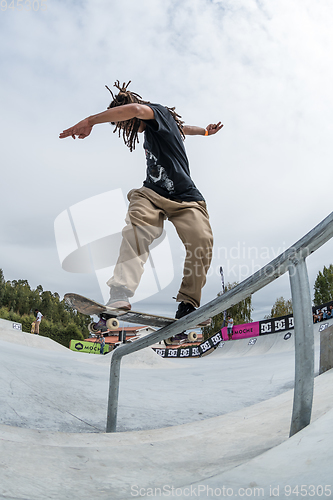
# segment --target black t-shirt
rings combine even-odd
[[[153,190],[163,196],[171,199],[183,201],[200,201],[205,199],[196,187],[190,176],[189,164],[181,135],[176,122],[167,108],[161,105],[146,103],[154,112],[155,120],[145,120],[146,128],[144,133],[145,137],[143,146],[146,152],[147,172],[147,176],[144,182],[144,186]]]

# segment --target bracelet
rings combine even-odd
[[[208,132],[207,128],[206,130],[205,128],[205,134],[203,135],[208,136],[209,135]]]

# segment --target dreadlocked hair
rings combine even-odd
[[[111,125],[115,125],[113,132],[114,134],[118,129],[118,136],[121,137],[121,131],[125,145],[130,148],[131,153],[135,148],[136,144],[139,143],[138,132],[140,125],[140,119],[136,118],[116,123],[111,121]],[[108,108],[108,109],[127,104],[135,103],[144,104],[149,104],[149,101],[143,101],[141,96],[138,94],[129,90],[128,87],[131,82],[130,80],[126,85],[124,81],[121,87],[119,80],[118,80],[113,84],[119,91],[118,95],[114,95],[111,89],[106,85],[105,86],[111,94],[112,100]],[[167,108],[176,122],[179,130],[183,139],[186,139],[183,130],[183,126],[184,122],[181,120],[181,116],[176,113],[175,107],[171,108]]]

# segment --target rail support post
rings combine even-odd
[[[120,372],[121,357],[119,358],[115,356],[114,357],[115,351],[111,360],[110,371],[110,381],[109,390],[108,409],[107,414],[106,433],[116,432],[117,421],[118,401],[119,392]]]
[[[295,376],[294,397],[292,418],[290,430],[290,437],[310,424],[312,408],[314,379],[314,348],[313,325],[311,298],[307,269],[305,258],[296,256],[291,259],[291,263],[288,268],[289,274],[293,307],[295,340]]]

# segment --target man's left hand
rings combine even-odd
[[[208,130],[208,135],[212,135],[217,133],[218,131],[222,129],[223,125],[221,122],[216,123],[218,124],[209,124],[206,128],[207,132]]]

